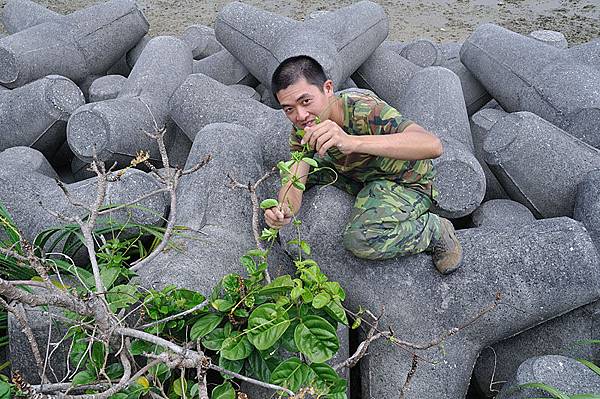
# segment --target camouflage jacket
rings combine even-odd
[[[365,183],[375,180],[386,179],[420,191],[435,199],[437,193],[433,186],[432,182],[435,176],[435,170],[431,160],[399,160],[390,158],[357,153],[345,155],[335,147],[328,150],[325,156],[321,158],[313,152],[310,156],[317,160],[320,166],[327,166],[333,168],[345,182],[355,183],[355,188],[345,190],[355,195]],[[343,102],[344,118],[343,130],[350,135],[374,135],[400,133],[413,122],[401,115],[398,111],[376,96],[358,92],[343,92],[340,97]],[[295,127],[291,131],[289,142],[291,151],[303,151],[299,136]],[[327,178],[320,176],[317,180],[319,185],[328,183]],[[331,173],[322,173],[322,175],[329,175],[328,179],[332,181]]]

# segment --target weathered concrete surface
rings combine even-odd
[[[499,399],[523,399],[542,395],[547,393],[541,390],[529,389],[515,390],[514,387],[524,383],[539,382],[554,387],[564,394],[568,395],[585,394],[600,394],[600,376],[586,366],[575,360],[564,356],[549,355],[532,358],[525,361],[518,369],[512,381],[510,381],[497,397]]]
[[[65,140],[65,131],[66,121],[76,109],[85,103],[84,97],[80,89],[69,79],[56,75],[50,75],[13,90],[0,91],[0,151],[15,146],[30,146],[39,150],[47,156],[51,158]]]
[[[596,252],[591,239],[581,224],[568,218],[547,219],[517,228],[459,230],[458,235],[463,246],[465,259],[462,268],[450,276],[442,276],[435,269],[429,255],[423,254],[381,262],[368,262],[353,257],[343,248],[342,231],[350,213],[352,198],[331,186],[320,190],[308,190],[300,216],[303,221],[303,239],[320,243],[318,250],[313,251],[313,257],[329,277],[346,288],[348,294],[346,305],[355,309],[360,305],[374,310],[386,305],[386,312],[379,326],[391,326],[400,340],[423,343],[430,342],[456,327],[464,325],[494,302],[497,293],[502,297],[499,306],[445,341],[445,355],[435,348],[419,354],[425,358],[440,361],[434,365],[421,362],[406,393],[406,398],[422,398],[429,397],[454,399],[464,397],[478,353],[488,345],[597,299],[600,294],[600,269]],[[374,398],[397,397],[411,365],[412,355],[386,342],[377,342],[369,348],[370,355],[362,361],[363,397]],[[284,229],[282,239],[287,240],[293,237],[292,229]]]
[[[523,36],[492,24],[480,25],[461,48],[461,61],[477,78],[494,98],[509,112],[522,111],[533,112],[576,137],[595,147],[600,147],[600,136],[597,131],[600,123],[600,70],[576,61],[568,51],[549,46],[532,38]]]
[[[594,148],[541,118],[529,112],[516,112],[505,116],[493,125],[484,144],[485,160],[512,199],[525,205],[538,217],[572,216],[573,212],[577,185],[588,171],[600,168],[600,151]]]
[[[215,22],[215,34],[220,43],[248,68],[251,73],[265,86],[270,87],[272,74],[280,63],[288,58],[300,55],[310,56],[322,65],[328,77],[336,83],[344,81],[360,66],[385,38],[388,32],[387,16],[379,5],[368,1],[363,1],[353,5],[301,22],[237,2],[228,3],[219,13]],[[354,17],[361,14],[361,18]]]
[[[515,201],[504,199],[495,199],[483,203],[472,215],[473,227],[504,227],[511,225],[527,224],[535,221],[535,217],[527,207]]]
[[[15,33],[0,40],[0,83],[10,88],[18,87],[49,74],[58,74],[69,78],[76,82],[81,81],[90,75],[99,75],[105,72],[121,58],[148,30],[148,22],[131,0],[113,0],[109,2],[86,8],[64,17],[60,21],[46,22]]]

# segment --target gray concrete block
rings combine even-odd
[[[530,33],[529,36],[545,44],[561,49],[565,49],[568,47],[568,43],[566,37],[560,32],[549,30],[537,30]]]
[[[527,360],[520,366],[513,379],[500,393],[497,397],[499,399],[522,399],[540,395],[546,393],[544,391],[532,389],[515,390],[514,387],[524,383],[538,382],[552,386],[567,395],[586,394],[600,394],[600,376],[586,366],[575,360],[564,356],[550,355],[532,358]]]
[[[28,170],[54,179],[58,179],[58,175],[43,154],[37,150],[33,148],[22,146],[15,146],[0,152],[0,165],[9,165],[21,170]]]
[[[600,170],[593,170],[581,176],[583,177],[577,186],[574,208],[573,218],[583,223],[587,229],[599,252],[600,252]]]
[[[90,86],[89,91],[89,102],[97,102],[117,98],[124,85],[127,80],[127,78],[121,75],[107,75],[95,79]]]
[[[443,43],[440,47],[444,60],[441,65],[446,68],[454,72],[460,79],[468,115],[471,116],[491,99],[491,96],[481,84],[465,66],[460,60],[460,49],[463,43]]]
[[[439,66],[445,61],[440,46],[438,44],[426,39],[419,39],[403,46],[399,53],[402,56],[414,64],[422,67]]]
[[[493,125],[484,144],[485,160],[511,198],[525,205],[538,217],[573,216],[577,185],[589,170],[600,168],[600,151],[581,141],[536,115],[529,112],[518,112],[506,115]]]
[[[0,92],[0,151],[15,146],[28,146],[38,149],[48,157],[52,157],[65,140],[65,123],[73,112],[86,102],[80,89],[70,80],[61,76],[50,75],[19,88]]]
[[[474,211],[481,203],[486,192],[484,172],[473,154],[473,145],[468,118],[462,94],[460,82],[456,75],[447,69],[439,67],[429,67],[417,72],[404,88],[399,101],[388,102],[403,114],[443,140],[444,152],[441,157],[433,160],[438,173],[434,182],[440,194],[437,200],[436,212],[443,216],[453,218],[465,216]]]
[[[143,51],[152,38],[148,35],[145,35],[127,52],[126,57],[126,62],[130,69],[133,69],[138,59],[141,55]]]
[[[52,11],[39,4],[29,0],[7,0],[3,8],[2,21],[6,30],[10,34],[15,33],[43,23],[53,21],[58,22],[62,19],[63,15]]]
[[[88,104],[79,108],[69,119],[67,130],[67,140],[75,155],[83,161],[92,160],[94,150],[100,159],[115,161],[127,165],[139,150],[148,151],[152,160],[156,161],[161,158],[155,141],[143,132],[153,133],[156,129],[155,123],[160,129],[168,124],[169,100],[173,93],[191,72],[191,50],[180,40],[174,37],[165,36],[151,39],[121,90],[117,98]],[[169,130],[165,137],[165,145],[169,148],[174,139],[175,131]]]
[[[481,165],[485,175],[486,181],[486,191],[485,200],[498,199],[509,199],[508,195],[485,161],[484,158],[483,144],[489,132],[494,124],[500,119],[506,115],[504,111],[493,108],[485,108],[475,113],[470,120],[470,124],[474,147],[474,155]]]
[[[559,355],[594,360],[597,350],[595,345],[578,343],[579,340],[597,339],[596,326],[594,322],[600,310],[600,303],[597,301],[581,307],[510,338],[501,341],[483,349],[474,368],[474,378],[480,389],[487,397],[491,398],[515,375],[521,363],[532,357],[547,355]]]
[[[305,55],[312,57],[324,68],[326,75],[337,84],[350,76],[385,38],[388,32],[388,22],[383,7],[368,1],[364,1],[301,22],[258,9],[249,5],[233,2],[225,6],[219,13],[215,22],[215,32],[218,41],[249,69],[250,73],[266,86],[270,87],[272,74],[281,62],[291,57]]]
[[[224,49],[222,46],[216,39],[214,29],[203,25],[192,25],[187,27],[181,35],[181,39],[192,45],[192,52],[194,59],[198,60],[210,56]]]
[[[528,208],[518,202],[506,199],[495,199],[483,203],[478,209],[473,212],[472,217],[473,226],[490,228],[495,227],[502,227],[508,225],[515,225],[531,223],[536,220],[534,216]]]
[[[234,95],[238,95],[240,98],[249,99],[253,99],[257,101],[260,101],[260,94],[253,88],[249,86],[239,84],[235,84],[228,87],[234,92]]]
[[[251,75],[247,68],[235,57],[228,50],[222,50],[216,53],[199,60],[193,61],[193,73],[201,73],[210,77],[226,85],[242,84],[255,87],[258,83],[255,77]]]
[[[175,92],[170,101],[170,115],[178,126],[183,130],[190,140],[194,140],[198,132],[204,127],[212,123],[225,122],[238,124],[248,128],[256,141],[261,144],[264,165],[268,168],[275,166],[278,161],[289,158],[289,149],[288,140],[292,127],[290,122],[283,112],[271,108],[252,99],[242,99],[232,96],[228,87],[207,76],[200,74],[191,74]]]
[[[594,39],[592,41],[572,47],[567,50],[569,54],[580,62],[593,67],[600,70],[600,39]]]
[[[405,398],[460,398],[465,396],[478,352],[491,343],[510,336],[597,299],[600,294],[600,271],[597,254],[589,235],[581,224],[569,218],[546,219],[516,228],[458,230],[458,236],[464,248],[464,265],[452,275],[442,276],[434,268],[430,255],[422,254],[385,261],[365,261],[354,257],[343,248],[342,233],[352,207],[352,198],[335,187],[308,190],[299,216],[303,221],[302,239],[319,244],[312,255],[331,280],[340,282],[348,294],[345,305],[354,310],[361,306],[376,310],[384,303],[386,311],[379,325],[385,329],[391,326],[399,339],[411,342],[426,343],[469,321],[492,303],[498,293],[502,296],[498,307],[445,341],[443,350],[436,348],[418,353],[436,364],[420,363],[405,394]],[[388,342],[378,341],[369,348],[369,355],[361,361],[362,395],[368,398],[386,398],[397,397],[411,365],[412,355]],[[284,228],[281,237],[285,241],[295,236],[293,228]]]
[[[132,1],[126,0],[113,0],[106,3],[96,5],[76,12],[64,17],[59,21],[42,23],[0,39],[0,76],[0,83],[11,88],[18,87],[49,74],[59,74],[78,82],[89,75],[102,74],[118,61],[148,30],[148,22]]]
[[[597,131],[600,124],[600,73],[597,69],[578,62],[567,51],[546,45],[532,38],[523,36],[492,24],[483,24],[466,40],[461,49],[461,60],[485,87],[490,94],[509,112],[528,111],[536,114],[594,147],[600,146],[600,136]]]

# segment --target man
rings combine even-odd
[[[437,194],[432,184],[435,173],[431,159],[441,156],[443,150],[440,139],[401,115],[398,111],[377,97],[363,92],[346,92],[337,97],[334,93],[333,82],[327,79],[321,66],[310,57],[300,56],[285,60],[276,70],[272,79],[272,91],[286,115],[295,126],[290,137],[290,151],[301,151],[304,145],[308,144],[319,167],[333,168],[337,174],[325,168],[309,175],[311,166],[302,161],[292,172],[301,177],[301,182],[308,186],[330,183],[335,180],[335,185],[356,196],[352,214],[344,232],[343,245],[357,257],[368,259],[384,259],[426,251],[431,252],[435,266],[444,275],[458,269],[462,260],[462,249],[451,222],[428,211]],[[290,182],[280,189],[279,196],[280,206],[265,210],[265,220],[270,227],[280,228],[287,224],[300,207],[303,192],[292,186]],[[304,130],[304,135],[300,138],[299,130]]]

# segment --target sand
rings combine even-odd
[[[451,42],[462,41],[481,23],[492,22],[523,34],[539,29],[547,29],[560,31],[564,33],[570,44],[576,44],[600,37],[600,0],[460,0],[456,1],[442,0],[404,1],[378,0],[389,16],[390,24],[389,40],[405,42],[420,38],[428,38],[438,42]],[[199,24],[213,26],[216,15],[221,8],[230,1],[225,0],[207,1],[196,1],[138,0],[138,4],[150,22],[150,32],[151,36],[179,34],[190,24]],[[287,1],[265,0],[261,1],[252,0],[244,2],[295,19],[302,19],[315,11],[335,9],[356,2],[345,0],[334,1],[320,0],[291,0]],[[94,4],[97,0],[41,0],[40,3],[57,12],[66,13]],[[4,6],[5,0],[0,0],[0,6]]]

